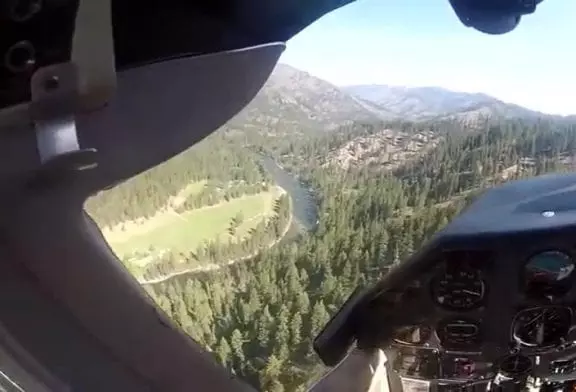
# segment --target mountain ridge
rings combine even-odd
[[[360,99],[367,101],[392,113],[398,118],[407,119],[416,121],[423,120],[448,119],[452,118],[459,119],[469,119],[483,117],[524,118],[555,117],[552,115],[529,109],[513,103],[508,103],[484,93],[475,93],[459,92],[436,86],[416,87],[396,86],[377,84],[342,86],[342,90]]]
[[[237,116],[231,121],[232,125],[244,127],[247,123],[251,126],[263,126],[275,128],[279,123],[285,128],[298,130],[307,129],[334,129],[344,123],[359,120],[376,120],[381,119],[380,115],[369,110],[365,107],[370,105],[361,101],[332,84],[320,78],[285,64],[278,64],[269,79],[251,103]]]
[[[511,103],[507,103],[484,93],[470,93],[453,91],[440,87],[413,87],[378,85],[337,86],[325,80],[286,64],[280,63],[276,67],[268,80],[252,102],[229,123],[232,128],[263,130],[270,133],[330,131],[355,121],[364,121],[371,122],[400,120],[413,122],[455,120],[472,125],[487,119],[526,119],[530,120],[545,119],[568,121],[576,121],[576,116],[557,116],[536,111]]]

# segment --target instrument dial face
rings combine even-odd
[[[472,269],[456,269],[445,270],[438,276],[432,280],[432,294],[435,302],[442,307],[453,310],[470,310],[480,307],[483,302],[485,295],[485,285],[479,271]]]
[[[526,291],[529,296],[536,297],[555,295],[557,296],[565,294],[571,287],[570,281],[574,271],[575,265],[571,257],[565,253],[558,251],[546,251],[533,256],[528,262],[525,267],[524,276]]]
[[[514,320],[512,330],[513,338],[525,347],[544,348],[555,346],[561,343],[568,333],[572,323],[572,313],[570,308],[556,306],[558,307],[544,307],[527,309],[517,314]]]
[[[532,361],[529,357],[521,355],[511,355],[502,359],[500,363],[500,371],[506,375],[511,376],[516,376],[525,374],[531,371],[533,366]]]

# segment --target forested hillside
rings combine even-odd
[[[440,142],[435,149],[394,170],[377,170],[371,165],[350,167],[346,170],[334,165],[325,165],[323,157],[345,141],[379,132],[383,125],[357,124],[334,133],[291,140],[283,139],[265,148],[305,179],[318,192],[320,205],[320,225],[317,232],[292,243],[270,249],[248,263],[243,263],[207,276],[187,276],[147,288],[159,304],[196,340],[212,350],[220,362],[263,391],[300,391],[324,371],[311,349],[312,339],[356,286],[371,284],[385,274],[390,266],[401,262],[488,186],[521,177],[553,171],[571,170],[576,144],[576,127],[547,122],[523,122],[519,120],[472,129],[461,129],[457,123],[419,125],[407,124],[385,125],[400,127],[406,132],[438,132]]]
[[[105,236],[125,265],[140,281],[155,281],[184,271],[212,269],[217,266],[254,256],[261,249],[272,245],[286,234],[291,222],[290,201],[283,190],[274,184],[269,176],[259,163],[257,154],[246,148],[245,143],[233,137],[234,133],[227,129],[223,129],[176,157],[111,189],[94,196],[86,204],[86,209],[103,230]]]
[[[145,286],[158,305],[198,342],[212,352],[219,362],[263,391],[302,391],[325,370],[311,349],[313,338],[356,287],[368,285],[382,277],[392,266],[403,261],[485,189],[509,180],[546,173],[573,170],[576,151],[576,125],[568,119],[549,117],[499,120],[496,116],[467,126],[453,116],[427,122],[385,121],[370,108],[331,85],[292,69],[281,69],[249,107],[224,128],[176,158],[91,199],[86,206],[99,223],[113,247],[140,281],[159,282]],[[270,157],[312,191],[318,210],[318,226],[312,231],[285,237],[292,220],[293,201],[263,168],[260,154]],[[193,271],[165,280],[175,272]]]
[[[206,180],[208,184],[201,193],[186,201],[196,207],[213,204],[226,197],[236,197],[246,193],[255,193],[261,190],[252,186],[269,184],[270,180],[266,173],[259,167],[248,150],[244,146],[226,138],[226,132],[224,130],[207,137],[201,144],[191,148],[166,162],[90,199],[85,207],[101,226],[112,226],[121,222],[154,215],[160,209],[167,205],[170,198],[175,196],[189,184]],[[218,195],[217,188],[224,188],[232,182],[233,186]]]

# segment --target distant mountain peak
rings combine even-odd
[[[233,122],[237,124],[248,122],[255,126],[281,124],[285,128],[297,130],[309,129],[320,130],[327,130],[336,128],[344,123],[359,120],[376,120],[381,119],[379,111],[374,112],[368,109],[369,104],[363,102],[343,91],[335,85],[286,64],[278,64],[262,89],[252,102]]]
[[[489,117],[520,118],[528,117],[532,118],[546,116],[545,114],[530,110],[517,105],[507,103],[483,93],[472,93],[452,91],[441,87],[414,87],[379,85],[358,85],[341,87],[342,90],[391,113],[398,118],[409,120],[424,120],[448,118],[455,118],[462,119],[477,118],[479,115]]]
[[[309,73],[285,64],[278,64],[267,82],[248,107],[232,120],[230,126],[237,128],[250,128],[275,132],[297,132],[331,130],[353,121],[367,121],[396,120],[419,121],[455,119],[467,122],[480,120],[488,117],[499,118],[528,118],[532,119],[549,116],[512,104],[508,104],[486,94],[457,92],[440,87],[413,87],[378,85],[362,85],[338,87]]]

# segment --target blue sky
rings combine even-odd
[[[526,16],[513,32],[499,36],[486,35],[461,25],[447,0],[360,0],[327,15],[290,40],[281,61],[311,73],[337,85],[364,84],[382,84],[416,86],[439,86],[458,91],[483,92],[509,102],[520,104],[529,108],[555,114],[576,114],[576,0],[543,0],[535,14]]]

